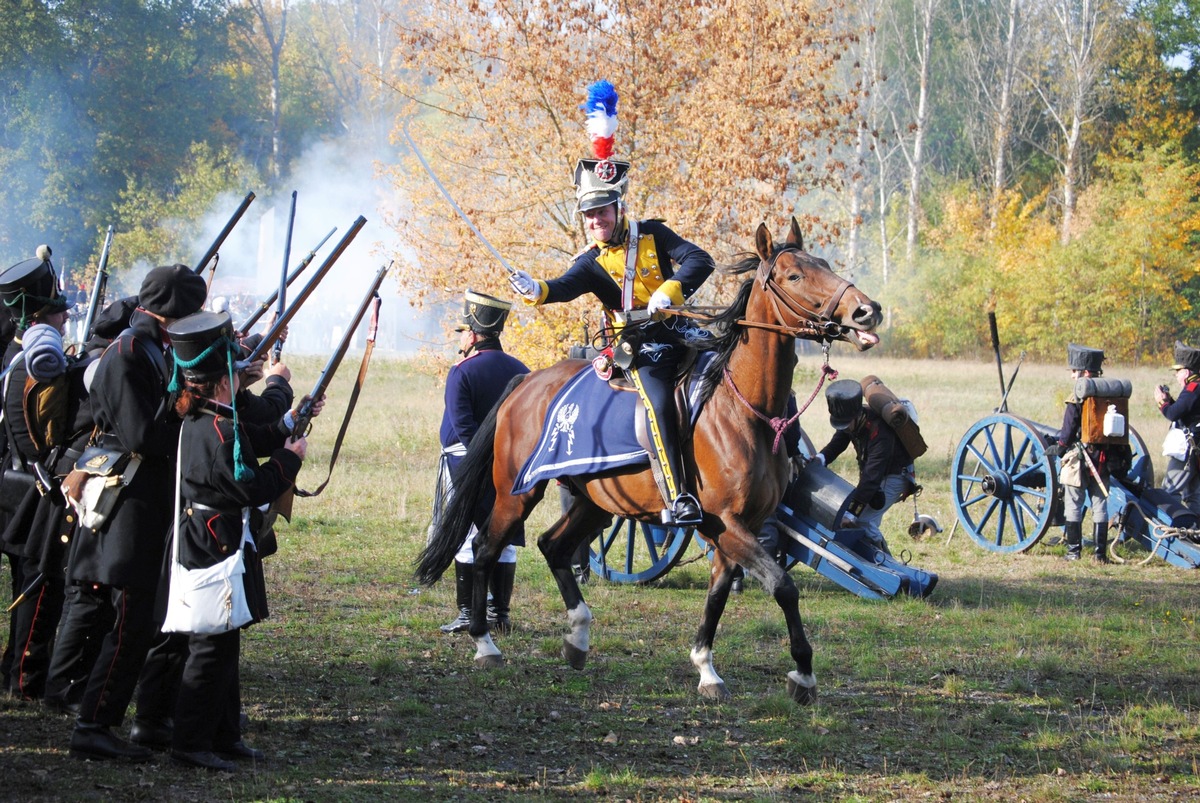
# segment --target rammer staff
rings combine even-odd
[[[276,301],[280,290],[276,289],[264,300],[250,317],[239,326],[237,330],[239,334],[244,336]],[[335,225],[293,270],[286,280],[286,284],[290,286],[308,266],[312,261],[319,250],[338,229]]]

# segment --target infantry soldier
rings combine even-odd
[[[155,598],[172,508],[174,463],[180,423],[167,392],[169,343],[164,331],[172,322],[202,309],[207,290],[204,280],[184,264],[154,268],[145,278],[138,294],[139,306],[130,319],[130,326],[108,347],[99,361],[90,392],[101,446],[140,456],[141,463],[128,486],[123,489],[107,520],[99,529],[85,532],[73,542],[67,579],[104,589],[86,598],[93,604],[110,608],[115,616],[110,631],[105,635],[85,689],[70,746],[74,756],[141,761],[151,758],[149,749],[127,743],[110,731],[122,722],[155,630]]]
[[[435,514],[439,514],[451,491],[449,480],[480,425],[495,405],[514,376],[528,373],[529,369],[519,360],[503,352],[500,337],[512,304],[469,289],[465,295],[462,317],[457,329],[460,333],[459,360],[449,371],[445,392],[445,409],[440,431],[440,439],[443,447]],[[524,543],[523,534],[505,549],[491,575],[489,620],[497,630],[505,632],[511,627],[509,613],[515,574],[516,546]],[[457,618],[440,628],[444,633],[464,632],[469,627],[473,580],[473,553],[472,542],[475,531],[473,527],[455,558]],[[484,509],[477,517],[477,524],[487,515]]]
[[[1064,493],[1064,529],[1067,546],[1066,560],[1073,561],[1081,558],[1083,509],[1090,499],[1094,529],[1094,555],[1099,562],[1107,562],[1108,522],[1108,505],[1100,483],[1106,483],[1110,473],[1123,474],[1128,468],[1128,447],[1113,447],[1082,443],[1082,401],[1074,394],[1074,382],[1081,378],[1100,377],[1105,356],[1103,350],[1068,343],[1068,366],[1071,372],[1073,391],[1066,401],[1062,426],[1056,439],[1046,450],[1051,456],[1061,456],[1060,478]]]
[[[1162,414],[1171,424],[1172,429],[1181,431],[1185,435],[1187,446],[1182,459],[1170,455],[1162,483],[1163,490],[1179,496],[1184,505],[1195,511],[1200,511],[1200,477],[1196,469],[1197,452],[1195,446],[1197,436],[1200,432],[1200,349],[1193,348],[1177,341],[1174,348],[1174,363],[1171,368],[1181,389],[1178,399],[1174,398],[1166,386],[1158,386],[1155,390],[1156,402]]]
[[[592,245],[576,257],[564,275],[550,280],[536,279],[526,271],[517,271],[510,281],[529,305],[566,302],[590,292],[600,300],[614,329],[621,331],[641,310],[653,315],[692,296],[713,271],[712,257],[659,221],[628,219],[625,202],[630,164],[603,156],[596,159],[580,159],[574,172],[578,213]],[[685,350],[671,322],[650,322],[626,342],[634,349],[627,372],[642,400],[665,483],[663,523],[698,524],[703,516],[698,500],[689,492],[675,413],[673,391],[678,362]],[[590,88],[588,106],[592,120],[605,115],[615,130],[617,95],[605,81]],[[611,132],[605,150],[611,151]]]
[[[880,526],[883,516],[891,506],[909,494],[913,488],[913,459],[893,430],[873,409],[863,404],[863,392],[861,382],[846,379],[833,382],[825,389],[831,424],[836,431],[827,445],[812,458],[822,465],[829,465],[851,444],[854,448],[859,468],[859,481],[849,497],[847,506],[838,527],[862,527],[876,547],[886,553],[890,552]]]
[[[68,367],[79,364],[65,356],[62,339],[67,319],[67,300],[60,290],[49,247],[42,245],[36,258],[18,263],[0,274],[0,296],[17,329],[4,386],[4,439],[8,445],[5,478],[7,496],[17,488],[27,489],[3,533],[5,549],[19,556],[13,576],[23,594],[12,616],[10,646],[13,656],[10,673],[4,677],[14,694],[26,700],[43,697],[51,646],[62,611],[65,544],[59,537],[60,517],[49,512],[64,510],[51,478],[57,457],[65,454],[72,432],[91,430],[89,413],[84,405],[81,422],[75,421],[83,394],[81,366],[67,379]],[[33,477],[36,468],[42,485],[17,483],[18,476]]]
[[[176,409],[184,418],[180,443],[181,506],[177,532],[180,564],[189,569],[207,568],[220,562],[238,549],[243,540],[244,516],[249,522],[244,553],[245,571],[241,578],[254,622],[267,617],[265,582],[262,566],[258,507],[275,501],[292,486],[306,452],[305,438],[289,438],[290,427],[285,423],[272,426],[254,425],[241,421],[234,400],[241,381],[233,366],[238,347],[233,338],[233,325],[228,312],[204,312],[178,321],[168,328],[174,359],[187,384]],[[186,663],[174,712],[172,758],[180,764],[231,772],[237,760],[262,761],[265,755],[242,742],[238,674],[240,628],[225,633],[187,635]],[[271,460],[259,466],[257,454],[270,455]]]

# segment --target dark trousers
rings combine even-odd
[[[3,680],[7,691],[7,682],[15,662],[15,646],[18,640],[15,616],[10,616],[8,635],[0,662],[0,676]],[[14,601],[24,588],[20,558],[16,553],[5,552],[10,563],[12,592],[9,599]]]
[[[10,678],[10,687],[14,693],[25,699],[39,699],[44,695],[56,631],[64,610],[64,579],[47,577],[12,613],[15,635],[13,663]],[[22,574],[31,581],[39,575],[38,565],[41,558],[21,558]]]
[[[660,358],[657,362],[651,360],[643,353],[635,363],[636,384],[640,385],[640,394],[644,403],[650,407],[653,413],[664,454],[674,487],[670,489],[676,495],[687,492],[687,479],[684,474],[674,395],[674,383],[677,359],[675,347],[655,352]]]
[[[240,630],[214,635],[191,635],[187,640],[187,656],[174,712],[173,749],[189,752],[209,751],[230,746],[241,739],[239,718],[241,710],[239,676]]]
[[[143,721],[164,724],[173,717],[176,700],[179,694],[181,679],[188,653],[189,635],[180,633],[164,633],[160,631],[156,635],[142,668],[138,683],[136,710],[136,718]]]
[[[114,617],[110,599],[111,588],[96,584],[68,584],[65,590],[64,610],[49,667],[45,691],[46,699],[68,704],[77,704],[81,702],[86,684],[106,633],[112,629]]]
[[[87,681],[80,709],[80,722],[111,726],[119,726],[132,699],[143,662],[152,643],[156,629],[154,610],[156,593],[152,590],[112,587],[110,591],[110,604],[115,614],[112,629],[103,637],[95,664]]]

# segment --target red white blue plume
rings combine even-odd
[[[587,113],[587,130],[591,138],[593,153],[597,159],[604,160],[611,158],[613,151],[614,136],[618,125],[617,115],[618,95],[612,84],[606,80],[600,80],[588,87],[588,95],[585,103],[582,107]]]

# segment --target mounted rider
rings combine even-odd
[[[525,271],[517,271],[510,280],[529,305],[566,302],[590,292],[600,300],[611,327],[618,333],[635,321],[646,321],[633,343],[626,371],[645,407],[651,437],[663,475],[665,509],[661,517],[665,523],[696,524],[704,517],[697,498],[689,491],[677,424],[673,393],[678,363],[687,350],[671,321],[653,320],[654,315],[691,297],[713,271],[713,260],[707,252],[676,234],[658,219],[638,220],[628,218],[624,198],[628,185],[629,162],[612,159],[612,141],[616,126],[617,93],[606,80],[590,86],[587,106],[595,159],[580,159],[574,172],[578,213],[593,244],[577,256],[564,274],[551,280],[536,279]]]

